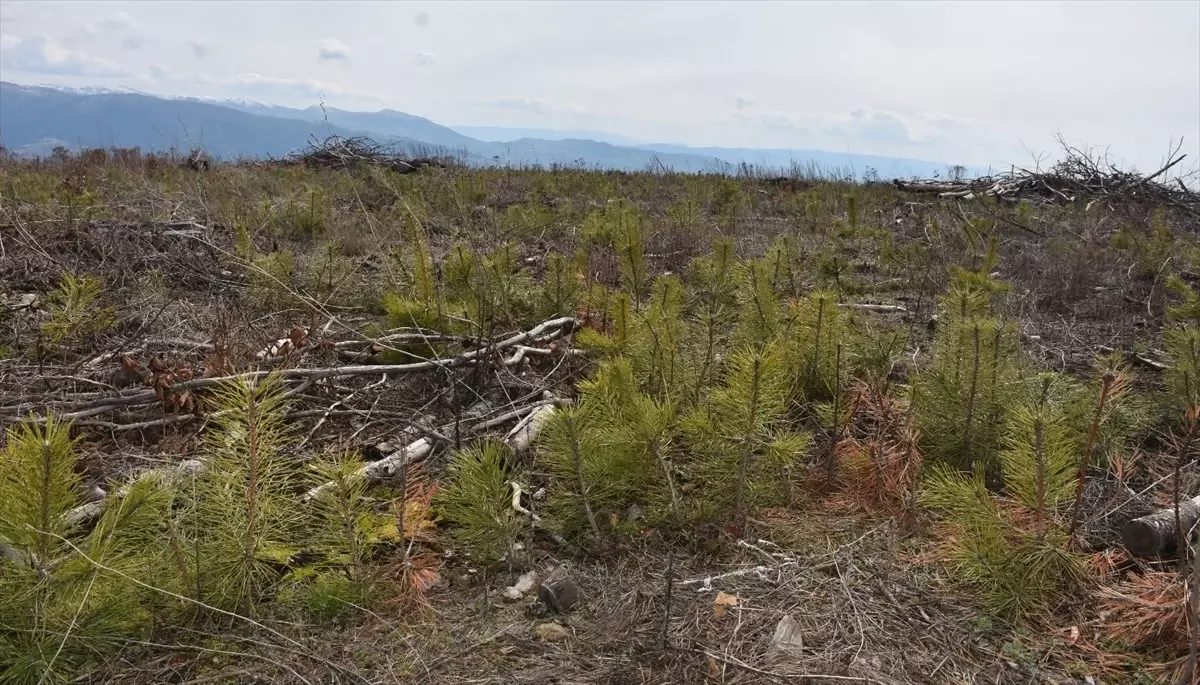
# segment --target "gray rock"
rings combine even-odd
[[[561,614],[566,613],[578,605],[582,598],[582,592],[578,585],[568,576],[563,575],[538,586],[538,599],[555,612]]]

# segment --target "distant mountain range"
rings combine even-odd
[[[357,112],[317,107],[298,109],[242,100],[157,96],[128,89],[70,88],[21,85],[0,81],[0,144],[21,155],[48,155],[53,148],[136,147],[149,151],[200,147],[217,159],[280,157],[306,146],[312,138],[366,136],[384,144],[454,155],[474,165],[540,165],[563,164],[632,171],[653,167],[688,172],[718,171],[743,163],[785,172],[794,164],[805,169],[860,176],[871,167],[883,178],[944,175],[947,165],[928,161],[819,151],[743,148],[693,148],[681,145],[642,143],[620,136],[593,131],[559,131],[494,127],[446,127],[421,117],[389,109],[373,112]]]

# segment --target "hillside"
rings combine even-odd
[[[1049,171],[968,184],[815,182],[744,175],[429,166],[414,170],[369,161],[327,168],[319,158],[190,168],[160,157],[96,151],[42,160],[0,159],[0,624],[0,683],[356,683],[651,685],[718,683],[1090,685],[1186,682],[1191,635],[1186,595],[1200,580],[1185,533],[1200,516],[1200,290],[1200,195],[1075,154]]]
[[[85,148],[135,147],[149,151],[200,147],[216,158],[235,159],[241,157],[280,157],[305,146],[310,137],[324,138],[330,135],[352,136],[358,134],[355,130],[306,121],[256,115],[209,103],[174,101],[136,93],[112,93],[80,94],[48,88],[33,88],[0,82],[0,142],[14,151],[47,156],[53,147],[60,145],[73,149]],[[382,142],[408,143],[397,136]]]
[[[297,109],[278,106],[269,106],[256,103],[229,103],[228,106],[250,113],[298,120],[312,123],[326,121],[338,127],[392,137],[409,139],[453,149],[466,149],[480,142],[424,118],[392,110],[383,110],[376,112],[353,112],[330,107],[313,106],[305,109]]]
[[[870,166],[883,178],[944,175],[948,167],[945,163],[808,150],[774,150],[747,148],[692,148],[680,145],[632,143],[625,137],[595,132],[548,132],[537,129],[461,128],[476,138],[418,116],[392,110],[357,112],[315,106],[299,109],[245,101],[174,97],[164,98],[125,89],[120,91],[75,90],[0,83],[0,142],[17,152],[46,155],[57,144],[70,148],[123,146],[154,150],[203,146],[216,158],[274,158],[306,145],[310,137],[365,135],[384,143],[423,144],[463,158],[476,165],[581,165],[592,168],[640,171],[652,166],[696,173],[744,163],[783,173],[796,169],[839,175],[862,175]],[[969,175],[983,171],[970,167]]]

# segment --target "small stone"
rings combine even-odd
[[[526,614],[532,618],[546,618],[550,613],[550,608],[542,601],[538,600],[526,607]]]
[[[631,521],[635,521],[641,519],[644,512],[641,506],[635,503],[629,506],[626,513],[626,520]]]
[[[30,309],[35,308],[38,300],[38,295],[34,293],[27,293],[20,296],[17,300],[15,306],[16,309]]]
[[[568,577],[564,576],[556,580],[538,586],[538,598],[554,611],[561,614],[569,611],[577,605],[582,599],[582,592],[578,585]]]
[[[547,491],[545,487],[542,487],[533,493],[532,498],[536,501],[542,501],[546,499],[547,495]]]
[[[557,623],[545,623],[535,626],[533,631],[535,636],[545,641],[552,642],[562,641],[568,639],[571,635],[567,628]]]

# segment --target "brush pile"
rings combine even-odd
[[[288,165],[302,165],[308,168],[331,169],[345,169],[368,165],[385,167],[402,174],[411,173],[423,167],[445,168],[451,165],[447,157],[430,155],[422,156],[401,153],[394,147],[378,143],[370,138],[362,137],[343,138],[335,135],[321,141],[311,138],[307,149],[290,154],[285,161]]]
[[[894,186],[905,192],[935,194],[939,197],[968,200],[989,197],[1002,201],[1024,201],[1042,204],[1070,204],[1085,201],[1089,208],[1096,202],[1126,205],[1170,206],[1193,217],[1200,217],[1200,193],[1184,181],[1196,172],[1166,178],[1167,173],[1178,166],[1187,157],[1175,150],[1161,168],[1149,175],[1119,169],[1104,157],[1064,145],[1065,157],[1045,171],[1033,171],[1017,168],[1008,173],[960,181],[935,179],[911,181],[893,180]]]

